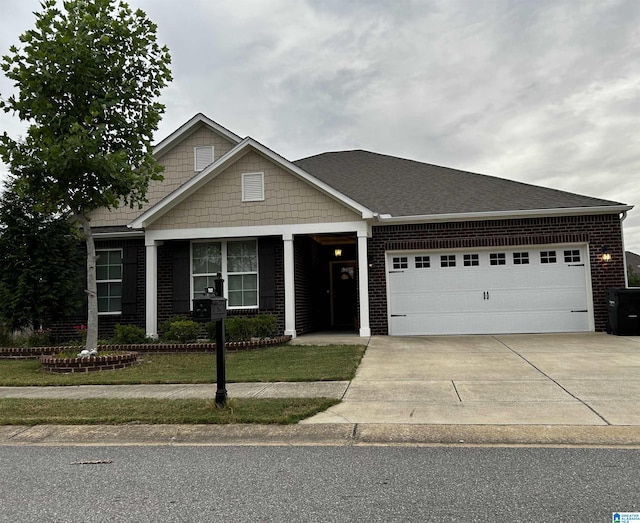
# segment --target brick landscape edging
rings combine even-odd
[[[176,343],[158,343],[123,345],[102,345],[98,347],[99,352],[110,351],[134,351],[140,353],[184,353],[215,352],[216,344],[207,342],[201,343],[184,344]],[[55,346],[57,347],[0,348],[0,359],[35,359],[56,354],[64,350],[69,350],[71,347]],[[291,340],[291,336],[281,336],[273,338],[240,342],[227,342],[225,346],[227,351],[238,351],[255,349],[282,344]],[[78,347],[78,352],[83,348]]]
[[[138,352],[126,352],[121,354],[113,355],[82,357],[59,357],[47,355],[40,357],[42,368],[45,372],[54,373],[75,373],[114,370],[127,368],[137,364],[138,356]]]

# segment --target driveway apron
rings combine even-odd
[[[574,334],[504,335],[415,337],[372,337],[362,362],[341,403],[301,423],[360,423],[509,425],[640,425],[640,337],[621,337],[597,333]]]

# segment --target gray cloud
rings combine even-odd
[[[178,7],[168,0],[129,0],[132,7],[140,7],[158,24],[160,39],[172,49],[174,81],[162,98],[168,109],[158,133],[159,140],[199,111],[241,135],[250,135],[291,160],[329,150],[361,148],[633,204],[640,202],[638,175],[640,157],[635,118],[640,107],[640,4],[634,0],[538,0],[437,1],[241,0],[230,1],[182,0]],[[37,0],[4,0],[0,48],[16,43],[18,34],[32,25],[31,11],[39,8]],[[640,211],[634,209],[625,222],[627,247],[640,253]],[[22,128],[16,121],[1,115],[0,127],[13,134]],[[0,78],[0,93],[5,94],[7,82]]]

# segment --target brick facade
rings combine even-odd
[[[174,279],[173,272],[174,268],[173,259],[177,246],[177,242],[166,242],[158,248],[158,325],[176,315],[173,309],[173,291],[172,287]],[[236,309],[228,311],[229,316],[252,316],[262,314],[271,314],[277,317],[279,332],[284,332],[284,253],[282,241],[276,243],[274,252],[275,264],[275,308],[245,309]]]
[[[387,293],[385,267],[385,252],[391,250],[423,250],[498,247],[571,243],[589,243],[595,326],[596,331],[605,331],[607,323],[607,312],[604,294],[607,287],[625,287],[621,222],[617,214],[600,215],[534,218],[522,219],[377,226],[372,227],[372,236],[368,241],[370,309],[370,324],[373,335],[388,335]],[[607,264],[601,263],[600,256],[602,246],[608,247],[612,255],[612,261]]]
[[[116,324],[129,324],[145,328],[145,247],[143,238],[133,240],[96,240],[96,250],[134,248],[136,255],[135,269],[136,273],[135,278],[137,282],[135,294],[135,311],[130,314],[106,315],[99,315],[98,321],[99,329],[99,339],[103,340],[110,338],[114,335]],[[86,297],[82,308],[76,315],[56,324],[53,328],[55,340],[63,341],[79,338],[78,333],[74,327],[86,324],[87,320]]]

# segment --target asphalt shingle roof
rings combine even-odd
[[[375,212],[395,216],[409,216],[445,214],[592,207],[624,205],[618,202],[595,198],[480,174],[453,169],[361,150],[324,153],[295,161],[296,165],[340,192]]]

